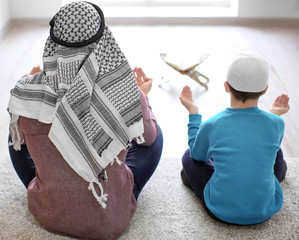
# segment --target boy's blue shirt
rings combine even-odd
[[[215,170],[210,180],[204,190],[204,197],[206,205],[213,214],[224,221],[240,224],[252,224],[265,221],[281,209],[283,202],[283,194],[282,189],[274,174],[274,167],[276,155],[280,147],[284,132],[284,122],[282,118],[273,114],[260,110],[257,106],[252,108],[238,109],[227,108],[227,109],[202,123],[200,114],[193,114],[189,115],[188,131],[188,142],[192,158],[199,161],[208,161],[212,156],[215,166]]]

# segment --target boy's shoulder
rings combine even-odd
[[[271,121],[272,121],[276,124],[284,124],[284,120],[279,116],[269,112],[259,109],[258,109],[260,114],[263,115],[263,116]]]
[[[263,121],[261,120],[273,122],[276,125],[284,125],[284,121],[281,117],[266,111],[262,110],[257,107],[254,108],[248,109],[235,109],[227,108],[224,110],[211,117],[205,121],[208,124],[214,124],[220,120],[230,118],[236,118],[237,115],[239,119],[243,114],[244,118],[247,118],[251,121],[258,120]]]
[[[206,120],[205,119],[205,124],[214,124],[220,119],[224,116],[226,115],[226,110],[222,111],[213,116],[212,116]]]

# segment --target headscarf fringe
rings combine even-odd
[[[111,167],[115,162],[119,165],[123,164],[122,163],[120,159],[119,161],[119,158],[117,156],[113,159],[115,160],[111,162]]]
[[[105,202],[107,201],[108,194],[105,194],[104,191],[102,184],[98,181],[94,182],[90,182],[88,188],[90,190],[91,190],[94,196],[99,203],[104,209],[105,207],[106,209],[107,205]],[[98,195],[95,189],[94,184],[94,183],[98,185],[100,190],[100,195]]]
[[[14,114],[11,114],[10,127],[9,126],[11,135],[12,134],[11,138],[12,140],[13,141],[9,142],[9,146],[13,146],[13,147],[16,151],[20,151],[21,149],[21,145],[23,142],[22,138],[21,140],[20,130],[19,132],[18,122],[19,116]]]
[[[145,140],[143,136],[144,135],[140,135],[140,136],[136,138],[136,140],[137,144],[141,144],[145,142]]]

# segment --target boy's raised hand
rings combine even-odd
[[[140,88],[144,94],[146,97],[151,89],[152,85],[152,79],[147,77],[141,68],[134,68],[133,71],[137,84]]]
[[[280,116],[288,112],[290,108],[289,103],[289,97],[285,94],[281,94],[283,95],[278,96],[273,103],[270,109],[270,112],[279,116]]]
[[[198,108],[194,101],[193,102],[192,93],[189,87],[190,86],[185,86],[182,91],[180,95],[180,100],[184,107],[188,110],[189,114],[198,114]]]

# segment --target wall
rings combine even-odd
[[[0,0],[0,36],[2,31],[5,28],[10,19],[10,13],[9,0]]]
[[[239,0],[239,17],[250,18],[299,18],[299,0]]]
[[[299,18],[299,0],[239,0],[239,17],[244,18]],[[0,29],[8,21],[9,17],[9,4],[11,9],[10,18],[49,18],[53,16],[61,6],[61,0],[0,0]]]
[[[56,12],[58,11],[61,6],[61,0],[10,0],[11,12],[11,17],[14,18],[28,19],[33,18],[49,18],[53,17]]]

